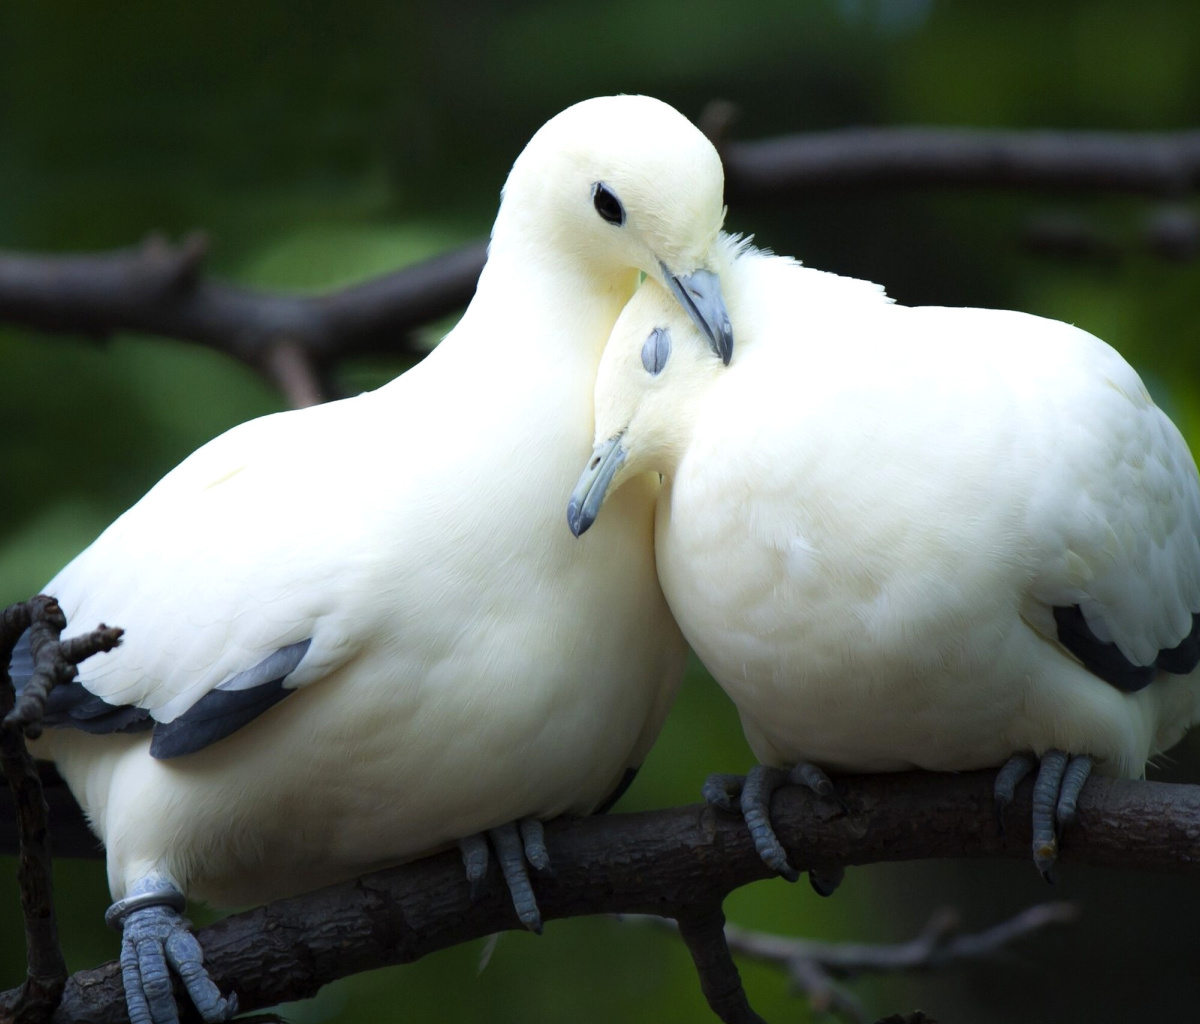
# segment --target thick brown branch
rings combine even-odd
[[[440,949],[520,925],[495,873],[480,903],[471,905],[457,852],[447,853],[229,918],[200,933],[211,972],[223,989],[235,989],[245,1010],[306,997],[336,978],[390,964],[408,962]],[[556,875],[538,881],[538,900],[546,920],[597,913],[644,913],[675,917],[722,900],[733,889],[768,876],[740,820],[698,805],[655,812],[552,822],[545,832]],[[804,870],[814,862],[856,864],[929,858],[978,857],[1030,858],[1028,783],[1010,812],[1007,836],[996,833],[990,772],[956,776],[919,773],[841,778],[838,785],[852,812],[846,817],[796,789],[780,790],[773,803],[774,821],[794,864]],[[1200,873],[1200,787],[1095,779],[1088,783],[1079,806],[1079,818],[1063,840],[1063,862]],[[72,977],[55,1021],[122,1022],[124,1012],[119,969],[110,964]],[[1031,892],[1040,884],[1030,866]]]

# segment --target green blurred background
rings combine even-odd
[[[1200,6],[1195,1],[956,4],[923,0],[545,2],[498,0],[192,3],[9,0],[0,6],[0,248],[52,252],[130,246],[150,230],[210,232],[213,272],[245,284],[313,290],[359,280],[486,234],[507,168],[529,135],[554,112],[583,97],[614,92],[651,92],[696,119],[711,99],[731,99],[743,111],[733,133],[742,139],[867,123],[1161,130],[1192,127],[1200,104]],[[945,190],[833,194],[772,206],[744,203],[730,210],[728,225],[820,268],[881,281],[900,302],[1012,307],[1076,323],[1110,341],[1136,365],[1195,446],[1200,437],[1200,262],[1166,262],[1147,251],[1144,226],[1155,215],[1196,214],[1195,202]],[[945,1021],[1101,1021],[1194,1015],[1200,893],[1176,879],[1066,867],[1058,893],[1045,889],[1030,865],[932,863],[853,870],[835,898],[822,902],[803,885],[764,882],[734,894],[728,914],[743,925],[796,934],[881,941],[909,936],[935,906],[951,902],[977,927],[1051,895],[1079,900],[1086,916],[1075,930],[1047,935],[999,964],[857,986],[878,1013],[922,1007]],[[282,406],[280,397],[245,367],[183,343],[124,335],[107,344],[0,328],[0,604],[28,596],[180,458],[231,424]],[[506,934],[482,973],[478,945],[340,983],[285,1011],[295,1021],[703,1021],[709,1018],[684,949],[673,937],[628,922],[554,921],[542,938]],[[694,801],[706,771],[743,769],[751,762],[730,704],[697,668],[623,810]],[[73,970],[115,956],[118,939],[101,924],[108,899],[100,862],[57,864],[62,933]],[[1071,261],[1035,255],[1021,241],[1030,222],[1044,218],[1084,218],[1111,247]],[[23,946],[11,860],[0,859],[0,989],[22,978]],[[776,972],[748,965],[743,972],[758,1010],[773,1021],[810,1019]],[[371,386],[405,367],[359,359],[338,370],[345,389]],[[1200,780],[1200,760],[1183,747],[1169,776]]]

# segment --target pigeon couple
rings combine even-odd
[[[795,877],[769,823],[770,791],[789,780],[836,800],[825,772],[998,767],[997,800],[1036,767],[1035,854],[1046,872],[1088,770],[1134,777],[1198,717],[1196,612],[1200,610],[1200,482],[1187,447],[1126,362],[1086,332],[1016,312],[898,307],[875,286],[807,269],[723,236],[723,170],[713,146],[682,115],[653,98],[625,96],[586,100],[551,119],[531,140],[509,173],[478,292],[459,323],[424,362],[374,393],[240,424],[184,460],[47,585],[79,633],[104,620],[126,629],[123,646],[84,664],[79,682],[53,691],[37,755],[54,760],[104,843],[129,1011],[134,1024],[175,1024],[172,970],[206,1022],[235,1012],[203,970],[201,950],[181,914],[186,896],[236,907],[303,891],[459,843],[472,884],[498,860],[525,925],[541,927],[526,867],[547,865],[540,821],[608,807],[645,757],[673,700],[689,642],[735,701],[759,765],[744,778],[715,777],[705,790],[712,801],[744,813],[764,860]],[[29,675],[27,641],[13,654],[14,679]]]

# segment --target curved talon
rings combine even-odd
[[[787,860],[787,856],[772,827],[769,808],[771,797],[775,790],[788,781],[788,773],[780,769],[760,764],[751,769],[746,777],[740,800],[742,813],[759,856],[767,866],[790,882],[798,881],[799,873]]]
[[[787,855],[774,830],[770,818],[770,801],[775,790],[787,784],[804,786],[820,798],[835,803],[844,813],[849,814],[849,808],[826,773],[817,765],[807,762],[799,762],[789,770],[758,764],[745,776],[716,773],[708,775],[701,793],[708,804],[732,813],[740,812],[747,825],[759,856],[769,868],[789,881],[797,881],[800,873],[788,862]],[[842,867],[834,866],[810,871],[810,882],[820,895],[830,895],[840,883],[844,875]]]
[[[158,905],[133,910],[125,916],[120,961],[128,1011],[132,1024],[178,1024],[179,1017],[172,990],[171,968],[179,975],[190,998],[203,1020],[209,1024],[218,1024],[233,1017],[237,1011],[236,996],[224,998],[203,966],[203,951],[198,941],[188,929],[188,922],[170,907]]]
[[[998,834],[1004,836],[1005,830],[1004,813],[1014,797],[1016,788],[1033,769],[1036,765],[1036,759],[1023,754],[1014,754],[1004,765],[997,774],[993,789]]]
[[[745,782],[746,777],[742,775],[718,773],[708,775],[702,787],[702,796],[705,802],[731,814],[740,814],[740,798]]]

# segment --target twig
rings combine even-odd
[[[834,1012],[853,1022],[867,1019],[860,1004],[834,981],[862,974],[939,969],[953,963],[984,959],[996,955],[1024,937],[1049,926],[1074,922],[1079,912],[1073,904],[1058,902],[1033,905],[1006,921],[978,933],[960,935],[961,923],[957,913],[946,908],[935,912],[920,933],[909,941],[893,945],[872,945],[852,943],[831,943],[767,934],[733,926],[725,928],[730,950],[784,969],[796,990],[805,993],[814,1012]]]
[[[471,904],[457,852],[452,851],[228,918],[199,933],[209,970],[223,990],[235,989],[246,1011],[307,997],[335,978],[391,964],[410,962],[437,950],[520,926],[502,883],[494,873],[478,903]],[[546,838],[556,875],[538,880],[538,901],[546,920],[602,913],[641,913],[674,917],[719,902],[735,888],[769,876],[740,820],[697,805],[654,812],[555,821],[547,825]],[[843,777],[837,783],[851,813],[835,813],[797,788],[783,789],[773,797],[773,819],[793,864],[804,871],[814,862],[847,864],[957,857],[1029,858],[1030,785],[1024,783],[1010,812],[1008,834],[996,833],[991,772],[950,775],[914,772],[894,775]],[[1089,781],[1080,800],[1077,820],[1064,836],[1061,861],[1200,874],[1200,787],[1096,778]],[[124,1007],[119,966],[114,963],[72,977],[54,1021],[122,1022]]]
[[[294,342],[282,339],[265,353],[264,364],[267,373],[286,397],[293,408],[302,408],[319,404],[326,400],[316,369],[306,350]]]
[[[59,636],[66,622],[56,602],[44,595],[13,606],[0,613],[0,764],[15,805],[20,838],[18,874],[27,943],[27,975],[21,988],[0,994],[0,1023],[5,1024],[36,1024],[48,1020],[60,1000],[68,975],[58,939],[54,908],[47,805],[42,792],[38,770],[26,748],[22,732],[35,732],[46,694],[52,686],[74,678],[77,663],[96,651],[111,649],[119,639],[120,631],[102,627],[93,634],[61,642]],[[14,646],[27,629],[31,631],[35,673],[27,688],[34,694],[17,698],[8,670]]]
[[[92,632],[60,642],[59,637],[66,624],[66,619],[55,600],[45,595],[39,595],[27,602],[11,606],[4,612],[6,625],[24,622],[12,638],[13,646],[27,627],[30,632],[34,672],[2,722],[5,729],[21,729],[32,740],[41,735],[41,722],[48,695],[55,686],[69,683],[77,676],[77,664],[94,654],[111,650],[119,644],[123,630],[101,624]],[[4,671],[6,679],[11,645],[4,662]]]

